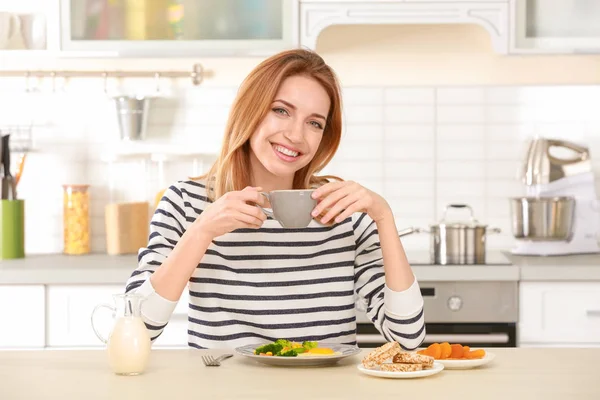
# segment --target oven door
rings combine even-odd
[[[459,343],[473,348],[486,347],[516,347],[516,324],[512,323],[426,323],[426,336],[421,347],[426,347],[434,342],[441,343],[445,342],[454,343]],[[357,323],[357,345],[362,348],[372,348],[381,346],[387,342],[372,323]]]
[[[518,287],[516,281],[445,281],[441,282],[421,282],[421,291],[424,301],[424,311],[426,330],[426,336],[422,346],[427,346],[432,343],[457,343],[474,347],[516,347],[516,325],[518,318]],[[365,314],[365,304],[357,304],[357,343],[359,347],[377,347],[387,342],[385,338],[380,334]]]

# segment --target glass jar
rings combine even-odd
[[[88,189],[90,185],[63,185],[63,209],[64,253],[73,255],[88,254],[90,251],[90,226],[89,205],[90,199]]]

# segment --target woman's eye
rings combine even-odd
[[[321,123],[314,121],[309,122],[315,127],[322,130],[323,128],[322,124],[319,124]]]
[[[273,111],[281,115],[289,115],[289,113],[283,108],[273,108]]]

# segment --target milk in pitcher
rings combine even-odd
[[[151,348],[151,341],[146,327],[141,318],[130,316],[125,316],[117,319],[111,335],[110,335],[107,348],[110,366],[116,374],[129,375],[134,375],[139,374],[145,371],[149,359]]]
[[[141,304],[144,297],[134,294],[120,294],[114,296],[115,306],[104,304],[97,305],[92,313],[92,326],[98,338],[107,344],[107,351],[110,367],[117,375],[138,375],[143,373],[147,367],[151,351],[151,342],[149,333],[141,317]],[[110,308],[116,320],[107,340],[97,331],[93,321],[95,312],[101,307]]]

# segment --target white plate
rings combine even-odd
[[[355,355],[361,352],[361,349],[355,346],[333,343],[319,342],[317,347],[326,348],[330,348],[340,354],[328,355],[318,355],[290,357],[266,356],[254,355],[254,349],[268,343],[261,343],[253,345],[248,345],[236,348],[235,351],[240,355],[254,360],[261,363],[269,365],[294,367],[298,366],[303,367],[322,366],[333,365],[344,358]]]
[[[484,357],[480,359],[462,360],[447,360],[449,359],[435,360],[435,361],[443,364],[446,369],[469,369],[478,367],[489,363],[495,358],[495,354],[486,351],[486,353]]]
[[[430,376],[436,374],[440,372],[444,369],[444,365],[438,362],[439,361],[434,361],[434,364],[432,368],[419,371],[406,372],[402,372],[382,371],[378,369],[369,369],[364,367],[362,363],[357,365],[358,370],[365,374],[377,377],[398,379],[415,378]]]

